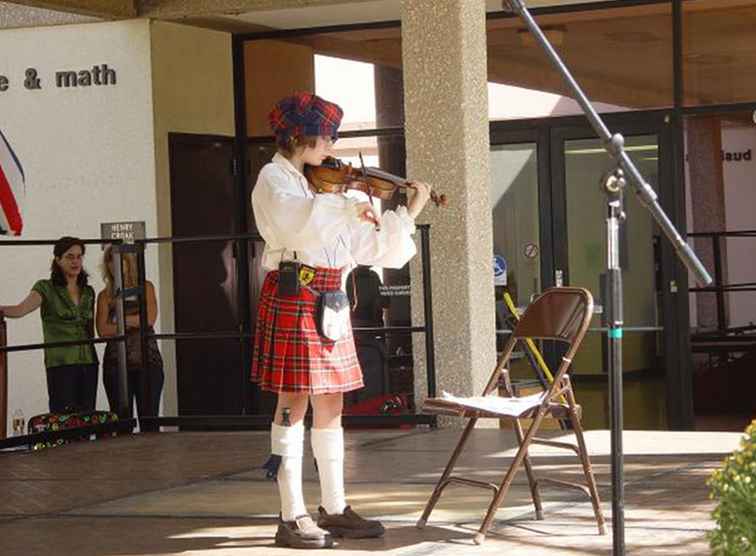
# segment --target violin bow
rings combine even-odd
[[[363,159],[362,152],[359,150],[358,154],[361,166],[362,175],[365,180],[365,184],[367,185],[367,193],[371,206],[374,206],[373,198],[372,193],[372,189],[369,185],[369,183],[367,180],[367,170]],[[380,230],[380,223],[376,220],[374,221],[376,232]]]
[[[371,205],[373,204],[372,190],[367,181],[367,170],[363,159],[362,152],[359,150],[358,154],[361,166],[362,177],[365,181],[366,185],[368,185],[367,192]]]

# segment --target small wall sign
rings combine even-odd
[[[146,226],[144,221],[135,221],[131,222],[121,222],[101,223],[101,239],[105,240],[112,239],[121,239],[126,243],[134,243],[134,239],[145,239],[146,235]]]

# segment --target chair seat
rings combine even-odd
[[[483,396],[473,397],[458,397],[447,394],[441,397],[431,398],[426,399],[423,405],[423,413],[455,416],[483,418],[529,418],[543,402],[544,393],[539,393],[521,397]],[[547,412],[555,418],[566,418],[569,414],[569,407],[565,404],[552,402],[548,404]],[[576,409],[580,415],[580,406],[576,404]]]

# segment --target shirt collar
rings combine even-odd
[[[303,179],[306,179],[304,175],[284,156],[278,151],[273,157],[272,161],[294,175]]]

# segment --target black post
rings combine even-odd
[[[719,333],[722,334],[726,332],[726,325],[725,306],[723,286],[721,251],[721,236],[716,232],[712,234],[713,259],[714,267],[714,285],[716,289],[717,321],[717,328]]]
[[[148,358],[148,334],[150,330],[149,326],[146,295],[145,243],[136,240],[136,247],[137,265],[138,271],[137,282],[139,309],[139,324],[140,347],[142,366],[142,370],[144,377],[143,383],[145,400],[152,400],[152,391],[151,380],[147,377],[151,371],[147,368],[149,363]],[[144,432],[145,426],[145,422],[141,419],[146,416],[139,415],[140,432]],[[149,415],[146,417],[157,417],[157,415]]]
[[[625,218],[623,207],[623,191],[625,184],[622,170],[618,168],[602,180],[602,188],[607,197],[607,216],[606,223],[607,245],[607,270],[603,277],[605,285],[605,292],[603,320],[607,329],[607,335],[610,393],[611,442],[612,504],[613,552],[617,556],[625,553],[624,524],[624,482],[622,437],[623,425],[623,377],[622,356],[623,312],[622,279],[620,263],[620,255],[619,228]]]
[[[113,292],[115,299],[117,334],[120,336],[124,336],[126,332],[123,287],[123,273],[122,244],[114,244],[112,247],[113,273],[114,277]],[[126,354],[126,339],[118,341],[117,349],[118,363],[117,381],[118,385],[118,412],[119,418],[123,420],[130,418],[130,407],[128,395],[127,357]]]
[[[235,218],[235,234],[249,234],[248,213],[251,201],[247,193],[249,170],[245,82],[244,40],[234,35],[232,42],[235,120],[234,157],[234,173],[238,211]],[[249,264],[250,260],[249,239],[236,239],[234,247],[237,281],[237,313],[239,317],[238,328],[243,337],[239,339],[242,365],[240,390],[242,412],[246,413],[250,405],[249,394],[251,390],[248,372],[251,366],[251,343],[247,336],[251,334],[253,318],[251,312]]]
[[[422,275],[423,281],[425,338],[427,384],[429,397],[436,397],[436,376],[434,346],[434,335],[432,301],[429,229],[429,225],[420,225],[421,240]]]
[[[0,440],[5,439],[7,435],[7,412],[8,392],[7,369],[7,353],[3,351],[0,354]],[[0,311],[0,347],[7,347],[7,329],[3,313]]]

